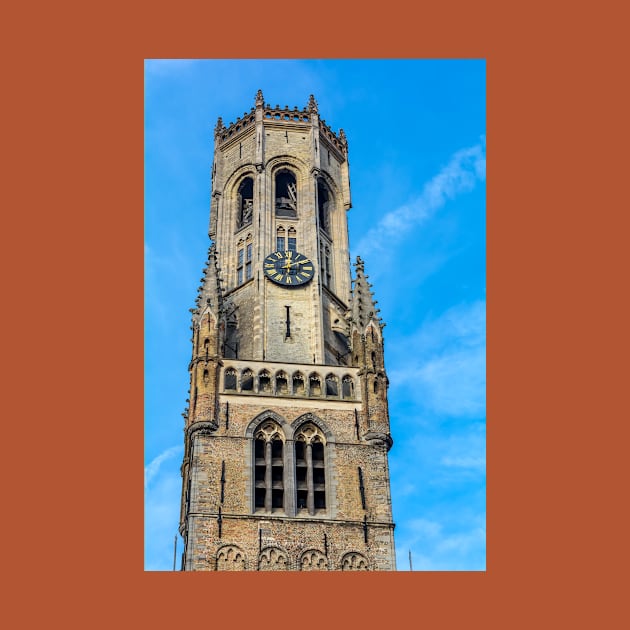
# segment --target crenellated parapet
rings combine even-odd
[[[287,105],[281,107],[278,103],[274,106],[264,102],[262,91],[258,90],[255,101],[255,106],[234,121],[225,126],[220,117],[214,130],[217,147],[222,145],[237,137],[249,129],[254,127],[257,119],[255,110],[262,109],[262,119],[263,123],[286,125],[292,127],[317,124],[321,138],[323,138],[343,156],[347,155],[348,144],[345,133],[342,128],[337,135],[323,119],[319,119],[317,104],[312,94],[307,105],[301,109],[296,106],[291,108]]]

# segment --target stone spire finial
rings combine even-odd
[[[343,145],[346,149],[348,144],[346,135],[343,129],[341,128],[340,127],[339,134],[339,139],[342,145]]]
[[[221,115],[220,117],[219,115],[214,131],[215,136],[218,135],[225,129]]]
[[[309,112],[317,114],[318,112],[318,107],[317,103],[313,94],[311,94],[309,98],[308,109]]]
[[[364,262],[358,255],[355,263],[356,275],[352,292],[351,305],[351,311],[352,323],[359,329],[363,331],[370,321],[374,321],[378,325],[382,327],[381,321],[377,314],[379,311],[375,306],[377,302],[373,298],[373,294],[370,290],[371,285],[367,281],[367,277],[364,272]]]
[[[193,314],[193,320],[197,319],[208,306],[217,318],[217,320],[223,306],[223,292],[219,273],[220,271],[217,265],[217,256],[214,243],[209,247],[207,264],[203,271],[203,276],[201,279],[201,285],[198,290],[198,294],[195,308],[191,310]]]
[[[260,88],[257,92],[255,99],[255,103],[257,108],[259,107],[263,107],[264,105],[264,100],[263,93],[261,89]]]

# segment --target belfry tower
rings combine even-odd
[[[185,445],[180,530],[185,542],[182,570],[396,570],[388,462],[391,445],[381,323],[361,259],[357,258],[355,280],[351,279],[346,211],[351,209],[347,139],[342,129],[335,134],[319,116],[317,104],[312,94],[306,109],[271,107],[258,90],[253,108],[226,128],[219,117],[215,132],[209,236],[212,240],[192,319],[189,405],[185,412]]]

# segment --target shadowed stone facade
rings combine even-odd
[[[317,104],[312,95],[305,109],[270,107],[259,90],[253,108],[226,128],[220,118],[216,126],[209,233],[212,242],[192,317],[192,357],[189,368],[191,382],[186,413],[180,531],[185,541],[182,570],[276,571],[281,570],[396,570],[387,452],[391,448],[382,334],[383,328],[360,258],[355,263],[355,279],[351,279],[346,211],[351,207],[348,166],[348,145],[343,129],[335,134],[319,116]],[[279,261],[274,269],[266,258],[274,252]]]

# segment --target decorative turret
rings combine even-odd
[[[220,271],[217,264],[217,256],[215,246],[213,243],[209,248],[206,267],[202,268],[203,275],[200,280],[201,284],[198,288],[198,294],[195,308],[190,310],[193,314],[193,323],[198,325],[204,313],[211,311],[216,321],[218,321],[223,309],[223,291],[221,286]]]
[[[377,314],[380,310],[376,308],[377,301],[373,299],[373,292],[370,290],[372,286],[367,280],[368,276],[364,274],[364,261],[358,256],[355,263],[356,277],[352,293],[351,303],[352,323],[361,333],[365,333],[365,329],[370,322],[374,322],[381,330],[385,325]]]

